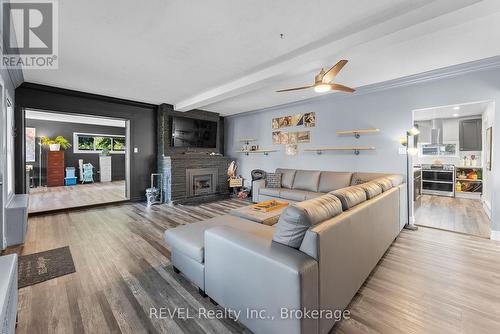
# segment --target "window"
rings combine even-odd
[[[125,153],[125,136],[117,135],[91,134],[83,133],[74,133],[73,144],[74,153],[99,153],[103,151],[103,150],[107,150],[111,153]]]

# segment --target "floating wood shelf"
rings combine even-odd
[[[236,152],[239,153],[244,153],[245,155],[254,154],[262,153],[267,156],[270,152],[276,152],[279,150],[269,150],[261,149],[259,150],[240,150]]]
[[[250,142],[253,142],[258,140],[254,138],[242,138],[237,141],[242,142],[246,144],[247,145],[249,145]]]
[[[351,147],[342,147],[322,148],[307,148],[303,150],[306,151],[310,151],[315,152],[318,154],[322,154],[323,151],[353,151],[355,155],[359,155],[360,151],[369,150],[375,150],[375,147],[367,146],[353,146]]]
[[[336,131],[337,135],[354,135],[355,138],[360,138],[360,135],[363,134],[372,133],[376,133],[380,132],[380,129],[376,128],[373,128],[369,129],[352,130]]]

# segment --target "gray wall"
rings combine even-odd
[[[500,100],[500,58],[486,60],[428,73],[424,76],[386,83],[383,88],[367,87],[352,95],[342,94],[332,94],[307,101],[244,114],[226,117],[225,153],[239,163],[239,173],[249,180],[251,170],[257,168],[271,171],[278,167],[283,167],[343,171],[365,171],[406,173],[406,157],[398,154],[399,139],[412,124],[412,111],[416,109],[454,104],[488,100]],[[291,115],[315,111],[317,126],[311,129],[311,144],[299,144],[299,154],[295,156],[285,156],[283,145],[272,145],[271,130],[271,121],[273,117]],[[352,145],[374,145],[377,151],[366,151],[357,156],[347,152],[325,153],[319,156],[312,152],[302,152],[305,147],[330,147]],[[261,148],[280,149],[280,152],[272,153],[268,156],[260,155],[245,155],[236,153],[242,144],[236,141],[243,137],[256,137]],[[500,232],[500,194],[500,178],[497,174],[492,180],[493,196],[492,229]],[[359,140],[349,136],[336,136],[335,131],[339,130],[362,129],[372,127],[380,128],[381,133],[362,136]],[[500,170],[500,131],[493,130],[493,170]],[[415,81],[419,83],[408,84]]]
[[[17,115],[16,126],[23,131],[25,126],[24,109],[36,109],[80,115],[101,116],[126,120],[130,120],[130,134],[129,141],[132,151],[130,155],[130,200],[144,200],[144,192],[150,185],[150,174],[156,171],[157,141],[156,131],[157,127],[157,106],[149,104],[103,96],[25,82],[20,86],[16,88],[16,111]],[[23,135],[16,137],[16,170],[23,170],[25,164],[24,139]],[[16,176],[16,192],[20,193],[24,192],[25,181],[21,174],[21,178]],[[137,152],[133,152],[133,148],[137,148]]]
[[[49,121],[34,119],[26,119],[25,126],[28,127],[36,128],[36,136],[38,141],[40,136],[46,136],[53,138],[59,135],[64,136],[73,146],[73,135],[75,132],[82,133],[102,134],[111,135],[125,135],[125,128],[106,126]],[[99,181],[99,155],[98,153],[74,153],[72,147],[65,151],[65,167],[75,167],[77,177],[79,176],[78,163],[78,159],[83,159],[84,163],[91,163],[94,167],[94,181]],[[112,164],[112,181],[125,180],[125,154],[111,154]],[[37,146],[35,156],[36,162],[26,162],[34,166],[34,171],[33,175],[35,179],[36,186],[38,186],[39,151]],[[46,157],[47,151],[45,148],[42,152],[42,185],[46,185]]]

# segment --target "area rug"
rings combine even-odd
[[[18,287],[21,288],[39,283],[61,276],[75,272],[75,268],[69,246],[59,248],[27,255],[20,256],[18,262]]]

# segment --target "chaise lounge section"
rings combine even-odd
[[[341,188],[305,201],[293,202],[282,214],[276,226],[268,226],[230,215],[226,215],[165,231],[165,241],[172,251],[172,264],[206,294],[223,307],[242,312],[239,321],[256,333],[328,333],[338,319],[334,318],[281,317],[283,309],[291,311],[296,310],[341,311],[347,307],[352,298],[401,230],[401,200],[405,191],[401,176],[395,175],[370,174],[356,176],[370,176],[373,180],[358,185]],[[247,310],[264,311],[265,315],[274,319],[263,318],[247,313]]]

